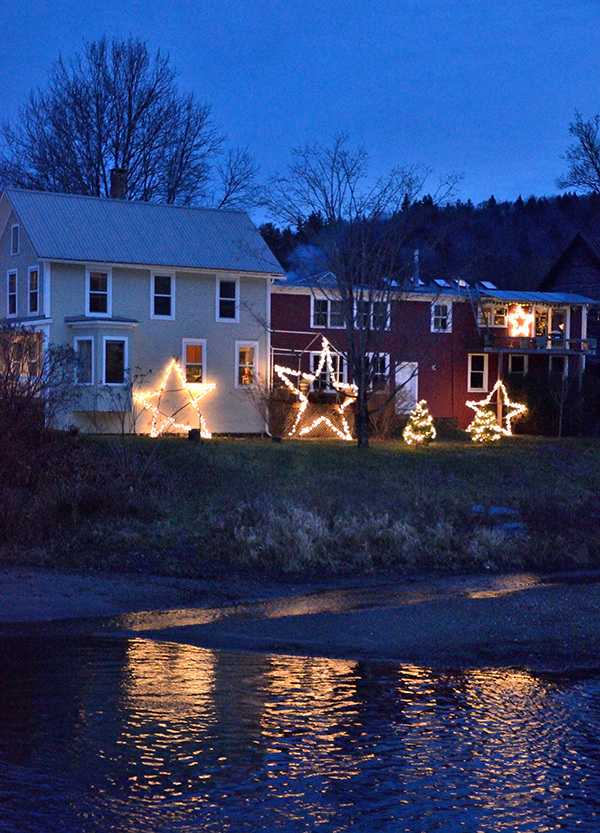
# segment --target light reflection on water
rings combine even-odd
[[[140,639],[43,638],[7,637],[0,640],[2,671],[0,678],[0,831],[117,831],[167,833],[174,831],[348,831],[488,831],[597,830],[600,792],[600,678],[544,679],[519,670],[441,672],[397,664],[222,652]]]

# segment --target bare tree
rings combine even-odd
[[[359,447],[368,447],[371,399],[381,390],[382,374],[381,357],[389,337],[389,317],[402,296],[402,287],[412,263],[407,263],[404,245],[408,231],[405,210],[422,191],[432,172],[424,165],[396,167],[386,176],[370,181],[368,175],[368,157],[364,147],[350,148],[347,134],[338,134],[329,147],[313,144],[294,149],[288,173],[271,177],[267,205],[273,218],[314,230],[298,266],[308,275],[322,275],[310,282],[321,295],[337,304],[336,310],[343,323],[343,339],[332,337],[333,346],[345,359],[353,381],[357,388],[355,411],[355,430]],[[440,201],[453,194],[460,177],[450,176],[439,180],[432,200]],[[395,368],[387,367],[388,401],[395,393]],[[307,222],[316,215],[322,219],[322,223]],[[378,395],[379,407],[384,403]]]
[[[563,157],[568,162],[569,168],[567,173],[557,179],[556,184],[561,189],[571,189],[600,193],[600,115],[596,115],[585,122],[580,113],[576,111],[574,120],[569,127],[569,133],[575,140],[567,149]]]
[[[51,70],[47,88],[32,91],[15,124],[4,123],[1,131],[0,184],[36,189],[99,196],[111,196],[110,172],[113,168],[127,172],[127,198],[132,199],[179,204],[207,203],[212,200],[221,206],[244,202],[247,207],[255,197],[254,169],[247,150],[233,151],[222,161],[224,137],[211,120],[211,106],[198,103],[194,95],[180,93],[176,83],[177,74],[168,55],[159,50],[151,56],[146,42],[133,38],[109,41],[105,38],[86,44],[83,53],[67,58],[60,57]],[[222,172],[233,162],[236,176],[223,177]]]

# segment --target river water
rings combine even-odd
[[[546,677],[514,669],[440,671],[395,663],[234,653],[146,639],[61,631],[49,626],[39,632],[6,634],[0,638],[0,832],[117,831],[121,833],[186,833],[190,831],[432,831],[478,833],[485,831],[596,831],[600,829],[600,676]]]

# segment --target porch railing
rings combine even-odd
[[[484,350],[496,352],[538,353],[561,354],[582,354],[595,355],[597,347],[597,340],[593,338],[566,339],[558,337],[537,336],[533,337],[512,337],[504,335],[498,335],[486,332],[483,336],[483,346]]]

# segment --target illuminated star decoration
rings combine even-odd
[[[216,388],[216,383],[196,384],[191,385],[186,382],[184,373],[179,363],[174,358],[169,365],[164,375],[158,390],[152,391],[135,393],[132,398],[144,408],[153,412],[150,435],[155,438],[163,434],[171,428],[185,432],[191,430],[192,426],[175,421],[182,410],[191,405],[198,414],[200,423],[200,433],[202,438],[211,439],[211,434],[203,418],[198,409],[198,403],[206,394]],[[168,399],[166,393],[187,393],[189,401],[174,410],[169,414],[161,412],[161,400]],[[178,375],[181,387],[167,389],[167,385],[173,372]]]
[[[534,314],[531,312],[526,312],[524,308],[518,303],[513,311],[508,316],[510,329],[509,336],[516,337],[522,336],[527,337],[531,336],[532,330],[532,325],[534,321]]]
[[[353,439],[344,411],[352,403],[357,391],[356,385],[336,381],[336,375],[333,365],[331,350],[327,339],[323,338],[321,352],[318,365],[313,373],[307,373],[278,365],[274,365],[274,370],[287,387],[298,397],[300,404],[294,425],[288,433],[290,437],[296,435],[300,437],[307,435],[323,424],[327,425],[333,433],[341,439],[349,441]],[[341,427],[336,426],[328,416],[321,416],[305,427],[300,428],[300,423],[309,403],[307,395],[301,391],[299,380],[303,379],[310,384],[318,378],[325,366],[327,367],[332,386],[338,391],[345,393],[347,398],[337,409],[337,414],[340,418]],[[292,381],[291,377],[296,377],[298,384]]]
[[[511,402],[506,389],[502,381],[498,380],[491,391],[485,399],[478,401],[467,401],[465,405],[475,411],[477,416],[482,411],[486,410],[495,396],[502,397],[502,425],[498,426],[500,432],[505,436],[512,436],[512,431],[511,420],[523,415],[527,409],[525,405]],[[473,423],[467,429],[468,432]]]

